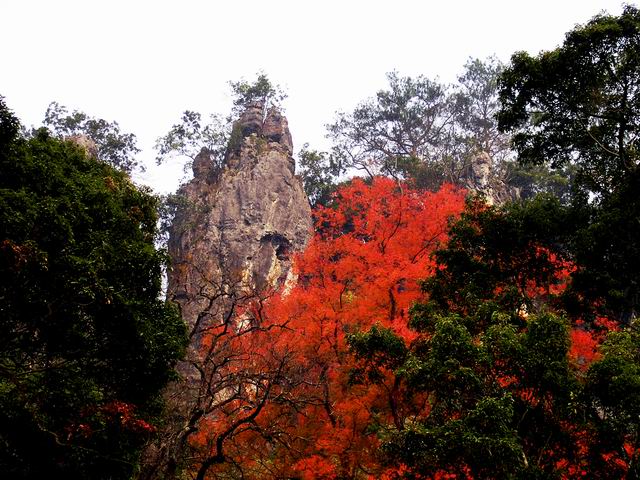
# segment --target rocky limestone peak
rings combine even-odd
[[[295,176],[291,137],[286,118],[274,108],[265,112],[261,105],[250,105],[235,123],[223,165],[214,162],[211,151],[204,149],[195,157],[193,165],[194,178],[178,190],[179,205],[170,232],[168,248],[172,263],[167,275],[167,297],[177,302],[189,330],[190,343],[185,360],[178,364],[179,379],[170,386],[166,393],[172,416],[161,442],[150,445],[145,453],[149,463],[157,466],[140,477],[152,480],[159,477],[156,468],[172,472],[180,451],[188,445],[187,439],[196,423],[213,401],[229,394],[226,389],[212,390],[210,381],[218,377],[217,367],[227,362],[226,337],[221,336],[218,344],[204,333],[216,328],[225,332],[239,331],[260,321],[255,307],[276,290],[284,291],[296,281],[292,268],[294,254],[304,249],[312,234],[312,220],[310,206],[299,177]],[[201,348],[205,341],[211,341],[210,348]]]
[[[220,168],[214,161],[214,153],[204,146],[194,159],[192,164],[193,178],[192,183],[205,183],[210,184],[215,183],[221,172]]]
[[[264,110],[261,104],[252,104],[235,121],[223,168],[214,167],[209,150],[203,149],[193,162],[194,178],[178,190],[182,205],[177,213],[170,233],[169,252],[172,258],[172,269],[168,275],[168,296],[179,301],[185,321],[193,327],[202,320],[215,321],[224,313],[224,304],[208,301],[223,291],[226,299],[231,291],[247,295],[260,294],[281,287],[292,281],[291,263],[293,254],[305,247],[312,233],[311,211],[299,177],[295,176],[291,137],[286,119],[277,109]]]
[[[287,119],[276,109],[272,108],[268,112],[262,127],[261,135],[270,142],[274,142],[279,144],[286,148],[289,153],[292,154],[293,148],[292,138],[288,126]]]
[[[234,127],[239,127],[243,137],[247,137],[254,133],[259,134],[261,130],[264,119],[264,105],[260,102],[249,104],[247,107],[236,122],[235,121]]]
[[[82,134],[70,135],[72,136],[65,137],[66,140],[73,143],[79,147],[84,150],[85,154],[89,157],[94,158],[98,158],[98,148],[96,142],[92,140],[89,136]]]
[[[230,141],[225,160],[225,164],[231,168],[240,168],[246,161],[255,162],[257,157],[251,152],[257,150],[264,151],[267,147],[271,150],[276,150],[291,159],[289,167],[294,174],[295,164],[292,157],[293,148],[292,139],[286,118],[274,107],[266,111],[261,103],[255,103],[248,106],[238,120],[234,122]]]
[[[471,160],[469,171],[464,181],[465,186],[470,190],[484,195],[488,204],[493,205],[498,205],[518,197],[519,192],[510,187],[496,174],[493,160],[487,152],[480,151]]]
[[[471,179],[478,188],[485,188],[489,185],[492,166],[492,160],[490,156],[487,152],[481,152],[471,161]]]

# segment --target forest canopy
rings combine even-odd
[[[192,334],[189,360],[176,369],[187,348],[187,332],[178,307],[186,292],[162,301],[162,272],[171,259],[158,247],[158,213],[201,209],[176,195],[164,204],[127,176],[135,166],[135,138],[111,124],[52,103],[43,128],[27,133],[0,99],[0,423],[0,470],[14,478],[195,479],[509,479],[640,478],[640,198],[640,160],[637,143],[640,132],[640,10],[626,5],[620,16],[601,14],[570,31],[559,48],[535,55],[517,51],[506,65],[494,58],[468,60],[455,85],[444,85],[429,77],[388,73],[388,85],[327,125],[331,148],[321,152],[305,145],[296,158],[313,211],[314,232],[305,250],[295,254],[273,231],[259,240],[293,267],[286,283],[250,293],[218,278],[199,289],[198,335]],[[234,117],[215,116],[208,120],[189,109],[155,144],[159,163],[173,156],[204,159],[213,173],[197,178],[198,185],[212,186],[226,168],[226,153],[243,139],[236,117],[250,107],[260,131],[270,110],[279,108],[286,95],[262,73],[253,81],[231,82]],[[171,381],[181,374],[196,387],[198,400],[190,403]],[[269,136],[248,141],[254,159],[269,149]],[[77,143],[78,134],[93,138],[95,155]],[[176,244],[185,245],[190,236],[182,230]]]
[[[11,478],[39,478],[50,476],[69,478],[129,478],[136,469],[143,444],[153,433],[162,412],[161,390],[174,374],[173,369],[185,346],[185,328],[175,307],[160,300],[161,270],[168,259],[155,248],[157,199],[132,183],[126,174],[87,155],[84,149],[71,142],[57,139],[43,128],[27,139],[21,135],[18,121],[0,99],[0,271],[0,344],[0,470]]]

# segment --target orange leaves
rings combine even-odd
[[[593,333],[578,327],[574,327],[571,331],[571,347],[569,351],[569,356],[576,364],[581,369],[586,370],[591,363],[598,358],[597,348],[599,344],[598,340]]]
[[[325,458],[319,455],[313,455],[299,461],[294,465],[293,470],[299,474],[303,480],[332,480],[338,477],[335,469],[335,465]]]
[[[316,213],[318,231],[305,252],[297,256],[294,265],[299,282],[289,291],[234,306],[234,317],[227,322],[209,325],[201,340],[201,355],[210,365],[212,382],[206,385],[213,394],[197,432],[192,435],[191,444],[202,456],[216,459],[231,455],[234,464],[243,465],[247,478],[282,478],[294,476],[307,479],[357,478],[373,474],[377,477],[383,474],[376,454],[379,444],[376,428],[401,421],[406,412],[397,405],[398,387],[391,372],[386,370],[378,381],[352,385],[351,371],[356,365],[347,347],[346,335],[379,324],[392,329],[408,342],[417,335],[407,327],[409,307],[422,295],[419,283],[435,267],[430,254],[445,242],[449,220],[464,208],[464,192],[446,185],[437,193],[421,192],[384,178],[375,178],[370,185],[358,179],[337,192],[333,207],[321,207]]]
[[[95,433],[104,430],[105,427],[114,428],[124,431],[135,432],[141,434],[150,434],[156,432],[156,427],[147,422],[136,415],[136,405],[118,400],[112,400],[106,404],[88,409],[81,414],[82,421],[70,425],[66,428],[67,440],[69,440],[73,437],[87,439],[91,438]]]
[[[421,294],[418,280],[425,277],[434,266],[429,254],[446,240],[448,221],[464,207],[464,192],[447,185],[437,193],[419,192],[386,178],[375,178],[370,185],[357,178],[336,194],[334,207],[320,207],[316,214],[318,234],[311,242],[306,251],[295,260],[300,284],[275,308],[280,316],[290,311],[295,326],[307,339],[315,338],[318,353],[327,353],[344,348],[344,333],[368,327],[377,323],[393,328],[398,333],[408,338],[414,334],[407,329],[408,308]]]
[[[417,191],[386,178],[375,178],[369,185],[358,178],[337,192],[332,207],[320,207],[316,214],[318,233],[295,264],[299,282],[286,296],[273,299],[267,307],[267,316],[287,323],[296,362],[303,366],[309,387],[305,393],[311,400],[298,419],[296,433],[301,439],[297,445],[300,450],[293,469],[304,479],[325,479],[357,476],[365,472],[380,471],[375,456],[378,441],[372,425],[387,424],[400,414],[394,404],[395,389],[391,373],[377,384],[350,385],[349,372],[354,366],[345,341],[346,335],[379,324],[391,328],[405,340],[412,340],[416,334],[408,329],[408,309],[421,295],[419,280],[427,276],[434,267],[430,254],[444,243],[450,219],[460,213],[464,206],[464,192],[447,185],[435,193]]]
[[[533,256],[537,259],[547,261],[553,267],[542,284],[530,280],[527,283],[527,295],[532,298],[547,295],[559,295],[564,292],[568,284],[570,276],[576,269],[576,265],[569,261],[561,258],[556,254],[543,247],[538,246],[534,246]]]
[[[120,424],[123,428],[134,431],[151,433],[155,431],[155,427],[147,422],[135,416],[135,406],[131,404],[115,400],[102,407],[101,411],[115,422]]]
[[[0,245],[0,251],[5,260],[8,268],[16,272],[23,268],[27,263],[36,259],[41,261],[46,268],[46,257],[42,252],[38,252],[36,248],[32,245],[26,244],[18,244],[9,239],[4,239]]]
[[[417,280],[425,277],[433,267],[429,254],[446,239],[446,231],[449,219],[461,211],[464,203],[464,192],[445,185],[438,193],[418,192],[386,178],[375,178],[369,186],[358,178],[338,192],[335,199],[336,207],[321,207],[316,214],[317,226],[321,233],[314,238],[307,250],[298,260],[297,267],[303,286],[312,290],[319,308],[334,316],[340,311],[342,324],[358,325],[365,321],[368,326],[378,322],[389,325],[395,320],[405,325],[408,306],[419,297],[420,291]]]
[[[571,346],[569,352],[569,357],[579,369],[586,370],[592,362],[598,360],[601,356],[597,349],[605,339],[607,332],[618,331],[619,327],[618,323],[605,317],[597,317],[590,328],[587,326],[583,320],[576,320],[571,331]]]
[[[601,457],[612,471],[617,471],[621,475],[627,472],[629,467],[628,463],[617,453],[611,452],[601,453]]]

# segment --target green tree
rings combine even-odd
[[[191,165],[197,155],[202,152],[208,153],[213,164],[222,167],[230,134],[230,125],[218,115],[211,115],[208,123],[203,124],[201,113],[186,110],[183,114],[180,122],[173,125],[167,134],[157,139],[155,147],[157,154],[156,160],[158,165],[173,156],[185,157],[189,159],[187,166]]]
[[[516,53],[501,78],[499,123],[502,130],[513,133],[513,144],[522,162],[535,164],[550,163],[554,168],[573,163],[579,167],[576,180],[577,185],[600,198],[608,196],[623,182],[626,176],[638,169],[638,152],[637,143],[640,132],[640,12],[634,6],[626,6],[621,16],[598,15],[584,26],[579,27],[568,33],[562,47],[533,57],[524,52]]]
[[[572,171],[571,167],[552,170],[545,165],[523,165],[515,161],[515,153],[511,147],[511,136],[499,130],[497,115],[501,106],[499,95],[498,81],[505,67],[496,57],[490,57],[484,60],[471,59],[465,64],[463,74],[459,76],[454,97],[457,104],[456,113],[456,123],[459,131],[458,136],[461,146],[459,163],[467,168],[472,160],[481,153],[487,153],[492,161],[493,175],[501,179],[512,188],[516,189],[520,198],[529,199],[540,193],[551,193],[566,203],[570,201],[570,180]]]
[[[502,206],[487,206],[482,198],[470,199],[467,207],[458,221],[451,225],[447,247],[435,252],[435,259],[443,268],[435,270],[434,275],[424,281],[424,287],[429,294],[429,307],[437,312],[451,312],[466,316],[486,304],[498,302],[504,308],[514,312],[522,307],[531,309],[543,304],[560,303],[560,299],[552,293],[559,293],[560,288],[568,279],[569,271],[562,271],[564,263],[572,259],[568,246],[573,219],[571,211],[552,196],[545,195],[526,202],[508,203]],[[544,285],[547,289],[542,296],[531,284]]]
[[[509,143],[509,136],[499,131],[495,114],[499,110],[498,91],[498,78],[504,67],[497,59],[490,57],[485,60],[469,59],[455,85],[447,86],[422,76],[414,77],[401,77],[395,72],[388,74],[389,88],[378,92],[374,98],[362,102],[351,114],[340,113],[336,121],[328,126],[329,136],[333,141],[333,157],[338,160],[343,171],[352,168],[362,170],[368,175],[383,174],[412,179],[420,187],[436,189],[444,182],[463,183],[472,176],[472,162],[481,155],[488,155],[492,163],[492,176],[500,180],[507,175],[506,169],[513,156]]]
[[[637,317],[640,310],[640,221],[640,200],[637,195],[640,190],[640,171],[635,171],[628,174],[617,188],[597,205],[592,204],[576,206],[574,217],[582,219],[571,240],[574,259],[578,268],[573,277],[570,292],[576,308],[590,319],[597,314],[609,317],[627,324]]]
[[[503,64],[493,56],[483,60],[477,59],[469,59],[465,65],[463,74],[458,77],[458,84],[454,96],[457,103],[456,120],[462,132],[460,136],[467,145],[468,153],[486,152],[496,163],[500,163],[511,156],[509,136],[499,131],[496,116],[500,106],[498,95],[498,79],[504,68]]]
[[[595,440],[590,452],[592,462],[602,469],[609,469],[609,478],[640,478],[640,453],[638,449],[640,430],[640,336],[637,323],[628,329],[610,334],[606,341],[601,347],[602,359],[594,363],[589,370],[586,388],[586,399],[590,405],[595,425],[593,432]],[[623,462],[614,462],[618,458]],[[614,461],[606,461],[607,457]],[[606,452],[604,459],[602,452]]]
[[[156,140],[155,148],[157,152],[156,160],[159,165],[168,159],[176,156],[186,158],[185,169],[191,166],[197,155],[201,154],[208,155],[213,165],[219,168],[223,167],[227,148],[234,134],[232,122],[251,104],[258,103],[263,107],[263,116],[269,108],[282,109],[281,103],[286,97],[286,93],[277,85],[272,83],[264,73],[259,73],[254,82],[249,82],[243,79],[235,82],[228,82],[231,88],[233,105],[231,114],[225,117],[218,114],[210,115],[209,121],[205,123],[200,113],[188,110],[184,112],[179,123],[174,124],[166,134]]]
[[[74,144],[50,136],[46,129],[40,129],[29,139],[19,136],[19,122],[0,100],[0,317],[0,471],[9,478],[129,478],[136,468],[141,447],[152,433],[162,411],[161,390],[172,376],[174,365],[185,349],[185,327],[174,307],[159,299],[161,292],[161,271],[167,257],[155,248],[157,200],[148,192],[133,185],[126,174],[88,155]]]
[[[329,136],[334,142],[334,153],[342,162],[342,169],[354,168],[363,171],[370,177],[380,173],[385,173],[394,175],[402,174],[404,159],[417,159],[424,164],[433,164],[445,155],[445,147],[449,144],[445,140],[453,123],[452,105],[449,99],[447,88],[437,82],[422,76],[415,78],[401,76],[396,72],[387,74],[390,89],[379,91],[374,98],[363,102],[351,113],[340,113],[336,121],[328,126]]]
[[[637,190],[640,180],[640,161],[637,145],[640,134],[640,12],[635,6],[625,6],[620,16],[599,15],[568,33],[562,46],[534,57],[522,52],[514,55],[510,65],[502,75],[500,97],[503,104],[498,116],[501,129],[513,133],[513,143],[521,163],[572,169],[574,216],[583,222],[576,227],[571,240],[574,259],[578,266],[572,286],[575,303],[583,310],[606,315],[628,322],[635,317],[640,306],[640,266],[637,261],[640,254],[640,224],[636,221],[640,207]]]
[[[572,201],[573,197],[572,192],[572,183],[575,176],[575,165],[567,165],[561,168],[551,168],[547,165],[534,165],[528,164],[524,165],[515,160],[510,159],[503,164],[504,177],[507,184],[518,191],[518,197],[522,199],[532,199],[539,194],[550,194],[557,198],[565,205],[569,205]]]
[[[83,112],[75,110],[70,114],[66,107],[60,105],[56,102],[51,102],[45,114],[44,125],[60,138],[82,135],[86,136],[96,144],[96,154],[99,159],[108,163],[114,167],[130,174],[135,168],[144,171],[144,167],[135,159],[135,155],[140,152],[136,145],[136,138],[134,134],[121,132],[118,122],[109,122],[105,120],[91,117]]]
[[[398,478],[436,477],[438,472],[478,478],[590,478],[605,479],[637,477],[640,452],[640,378],[637,324],[610,334],[600,349],[601,358],[585,367],[571,360],[570,349],[574,333],[584,331],[585,325],[572,324],[562,311],[561,292],[571,270],[564,257],[568,251],[563,228],[571,232],[572,210],[551,197],[539,197],[533,201],[490,208],[478,201],[471,201],[461,219],[450,227],[448,246],[435,254],[438,265],[433,276],[424,282],[425,300],[413,307],[409,326],[418,333],[410,342],[390,329],[374,326],[368,331],[349,335],[348,342],[359,363],[352,373],[353,383],[376,382],[392,374],[397,410],[418,412],[400,422],[375,427],[381,442],[381,452],[390,469],[399,469]]]
[[[391,425],[380,430],[382,455],[390,466],[404,464],[408,469],[406,478],[415,478],[416,474],[432,477],[437,472],[454,473],[463,476],[470,474],[472,478],[557,478],[556,460],[575,457],[579,448],[565,424],[578,421],[568,406],[581,391],[567,358],[569,343],[569,328],[567,320],[552,314],[531,315],[524,329],[516,316],[498,309],[462,316],[453,314],[431,315],[422,310],[414,313],[415,324],[420,326],[418,339],[406,346],[392,331],[374,327],[369,332],[352,335],[349,340],[353,352],[367,367],[370,381],[374,381],[376,369],[392,369],[400,393],[398,409],[424,404],[419,414],[399,425]],[[479,317],[483,317],[482,327],[478,328]]]
[[[439,471],[477,478],[537,478],[555,472],[555,458],[546,454],[572,457],[578,448],[562,424],[573,419],[567,405],[580,390],[567,358],[569,343],[569,322],[561,316],[544,310],[552,306],[553,288],[561,282],[562,258],[556,244],[562,237],[566,209],[553,197],[540,197],[534,202],[511,204],[501,207],[486,206],[482,198],[471,199],[460,219],[451,226],[448,245],[434,254],[438,264],[433,276],[423,282],[427,300],[414,306],[409,326],[420,335],[412,342],[407,344],[390,330],[380,333],[380,328],[353,335],[349,339],[352,350],[371,379],[391,369],[402,395],[398,408],[408,410],[423,401],[425,406],[413,420],[381,430],[382,453],[390,465],[405,464],[409,469],[408,478],[415,474],[432,475]]]
[[[319,205],[325,205],[330,199],[331,194],[337,187],[340,169],[335,157],[328,153],[309,149],[309,145],[305,144],[299,153],[298,158],[299,175],[301,176],[306,194],[312,206]]]
[[[233,82],[229,82],[232,91],[233,103],[233,109],[231,113],[231,119],[240,115],[248,105],[257,103],[263,106],[264,112],[271,108],[282,110],[282,103],[288,96],[279,85],[272,83],[265,73],[261,72],[256,75],[256,79],[252,82],[243,79]]]

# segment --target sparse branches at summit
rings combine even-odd
[[[231,114],[226,116],[218,113],[210,114],[208,121],[203,119],[202,113],[190,110],[185,110],[179,122],[173,125],[166,134],[158,138],[155,145],[156,154],[156,162],[160,164],[174,157],[182,157],[188,159],[185,168],[189,167],[197,155],[202,152],[208,153],[214,166],[223,167],[225,154],[232,135],[233,119],[239,116],[249,105],[257,103],[262,105],[264,115],[268,108],[282,109],[281,103],[286,97],[286,93],[277,85],[272,83],[264,73],[260,73],[252,83],[244,79],[234,82],[229,82],[233,105]]]
[[[287,95],[279,85],[271,82],[264,72],[258,73],[254,82],[249,82],[243,78],[236,82],[231,81],[229,84],[232,90],[233,104],[232,117],[237,117],[245,108],[251,104],[257,103],[262,105],[265,112],[272,107],[282,110],[282,101],[286,99]]]
[[[109,122],[103,119],[91,117],[83,112],[76,110],[70,113],[66,107],[61,105],[56,102],[52,102],[47,109],[43,123],[53,133],[60,138],[67,138],[81,135],[87,137],[96,144],[97,157],[118,169],[130,173],[136,169],[144,171],[142,164],[135,159],[135,155],[141,151],[137,147],[137,140],[134,134],[121,132],[119,124],[115,121]]]
[[[339,113],[335,122],[327,126],[328,136],[333,142],[333,153],[343,171],[350,169],[362,171],[368,176],[380,174],[413,180],[421,187],[436,189],[444,182],[463,183],[470,173],[472,163],[477,156],[487,155],[500,174],[504,162],[510,158],[509,137],[498,131],[495,115],[498,109],[497,80],[504,66],[496,59],[491,57],[485,60],[469,59],[456,85],[446,85],[424,76],[406,77],[394,72],[387,74],[388,88],[380,91],[373,97],[361,103],[350,113]]]
[[[447,88],[434,81],[422,76],[415,78],[400,76],[396,71],[388,74],[389,89],[379,91],[374,98],[364,101],[351,113],[340,113],[334,123],[328,126],[328,137],[333,140],[335,153],[343,160],[343,168],[355,168],[371,176],[384,172],[394,174],[401,173],[400,158],[418,158],[425,162],[432,162],[437,156],[436,151],[440,145],[453,118],[447,98]]]
[[[468,150],[475,152],[481,151],[487,153],[496,161],[506,160],[510,155],[509,136],[498,131],[498,123],[496,117],[500,105],[498,95],[498,79],[505,67],[496,57],[490,57],[483,61],[479,59],[469,59],[464,67],[464,71],[458,78],[458,85],[457,90],[454,94],[456,106],[456,121],[463,133],[464,141]]]
[[[198,154],[204,149],[209,152],[214,163],[221,165],[223,160],[230,133],[230,125],[220,115],[212,114],[208,123],[203,123],[202,116],[199,112],[186,110],[183,114],[180,122],[173,125],[165,135],[157,139],[155,147],[157,153],[156,160],[159,165],[173,155],[186,157],[193,161]]]

